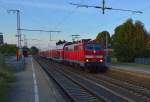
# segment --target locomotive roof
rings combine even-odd
[[[79,44],[88,44],[95,43],[95,41],[90,39],[81,39],[83,40],[72,42],[67,42],[63,44],[58,45],[57,44],[56,49],[63,49],[64,46],[72,45]]]
[[[87,39],[81,39],[83,40],[73,42],[69,42],[65,43],[65,45],[64,46],[76,44],[89,44],[96,43],[95,40]]]
[[[63,47],[64,47],[66,43],[58,45],[57,44],[56,49],[63,49]]]

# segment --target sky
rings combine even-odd
[[[95,39],[98,33],[104,30],[105,30],[109,31],[111,35],[114,33],[114,29],[118,26],[124,22],[129,18],[132,18],[135,22],[135,20],[139,20],[142,21],[148,31],[150,31],[150,20],[147,18],[150,18],[150,0],[106,0],[106,6],[109,7],[125,9],[137,10],[141,10],[144,14],[134,14],[130,12],[112,11],[106,10],[105,14],[103,15],[101,10],[100,9],[90,8],[78,8],[75,6],[69,4],[70,2],[83,4],[101,6],[102,4],[102,0],[0,0],[0,32],[4,33],[4,38],[5,42],[10,43],[16,44],[17,43],[17,39],[15,35],[17,34],[16,29],[16,15],[12,13],[8,13],[7,10],[14,9],[19,9],[21,12],[21,28],[24,29],[35,29],[63,31],[60,33],[52,33],[52,40],[55,40],[50,42],[49,39],[49,33],[39,32],[30,32],[22,31],[22,35],[26,35],[26,37],[28,40],[28,45],[31,46],[37,46],[43,48],[48,48],[48,46],[54,46],[55,42],[56,41],[60,40],[64,40],[71,41],[72,39],[71,35],[77,34],[81,36],[81,40],[82,39],[88,38]],[[37,39],[38,40],[33,40],[33,39]]]

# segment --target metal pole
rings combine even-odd
[[[3,35],[3,33],[1,31],[0,34],[2,37],[0,42],[0,46],[2,44],[4,44]]]
[[[17,30],[18,44],[18,48],[17,57],[18,55],[17,60],[21,57],[22,57],[22,51],[21,40],[21,36],[20,23],[20,10],[16,10],[15,8],[15,10],[13,9],[11,10],[7,10],[9,14],[9,12],[11,12],[15,13],[17,16]]]
[[[51,40],[51,31],[50,33],[50,42]]]
[[[108,62],[107,64],[108,51],[108,35],[106,33],[106,62],[105,60],[107,66]]]
[[[20,11],[18,10],[16,10],[17,14],[17,26],[18,38],[18,46],[21,50],[22,47],[21,42],[21,39],[22,41],[21,36],[20,23]]]
[[[21,40],[22,42],[21,36],[20,23],[20,10],[16,10],[17,14],[17,25],[18,39],[18,46],[19,50],[21,59],[22,57],[22,47]]]
[[[24,46],[27,47],[28,45],[27,39],[25,33],[24,35]]]
[[[105,0],[103,0],[102,5],[103,3],[102,8],[102,12],[104,15],[105,11]]]
[[[50,53],[49,51],[49,57],[51,57],[51,44],[50,46],[51,42],[51,33],[50,31],[50,36],[49,45],[49,49]]]

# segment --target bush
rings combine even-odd
[[[8,97],[7,99],[8,93],[8,91],[10,83],[14,82],[15,80],[14,71],[9,67],[3,64],[0,64],[0,102],[7,102],[8,100],[7,101]]]

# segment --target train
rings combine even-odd
[[[22,47],[24,48],[22,49],[23,55],[24,57],[28,57],[29,51],[30,50],[26,47]]]
[[[46,58],[62,63],[71,65],[76,67],[76,66],[81,68],[82,70],[90,72],[106,72],[108,68],[105,62],[106,52],[101,44],[97,43],[94,41],[90,39],[82,39],[82,40],[74,42],[69,42],[62,44],[58,45],[54,48],[50,50],[45,51],[41,51],[39,52],[39,56]]]

